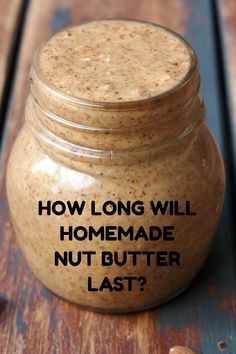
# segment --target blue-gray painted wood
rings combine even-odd
[[[227,35],[225,24],[223,17],[223,5],[221,0],[215,0],[215,8],[218,25],[218,31],[220,40],[218,43],[220,44],[222,56],[222,66],[223,86],[225,93],[225,99],[224,103],[225,105],[225,109],[227,114],[224,120],[224,133],[226,137],[228,146],[229,154],[231,154],[231,165],[230,165],[232,172],[232,188],[234,191],[234,197],[236,193],[236,135],[234,119],[235,119],[234,115],[235,113],[233,109],[233,96],[236,93],[231,91],[231,74],[229,65],[228,50],[226,43],[226,33]]]
[[[227,185],[224,208],[221,223],[217,233],[215,243],[210,255],[204,267],[196,280],[186,293],[179,297],[160,309],[160,315],[161,329],[165,331],[172,328],[176,328],[180,330],[193,324],[200,328],[202,354],[210,354],[221,353],[216,343],[223,341],[227,343],[227,348],[224,352],[228,354],[236,354],[236,322],[235,313],[230,313],[223,309],[224,302],[230,301],[230,297],[236,295],[236,277],[235,260],[236,256],[235,241],[235,226],[233,222],[232,185],[229,180],[230,176],[230,164],[226,136],[222,133],[225,127],[224,120],[228,118],[225,115],[224,105],[222,105],[222,84],[219,69],[220,62],[218,56],[217,41],[219,40],[215,26],[216,22],[214,17],[213,2],[204,0],[196,1],[192,0],[188,2],[191,9],[186,37],[191,42],[197,53],[199,58],[202,81],[202,91],[205,101],[207,109],[206,119],[210,128],[214,134],[218,143],[224,159],[226,169]],[[209,286],[213,287],[214,291],[209,291]]]
[[[65,27],[71,24],[71,13],[69,8],[67,7],[63,8],[56,8],[53,14],[53,16],[51,24],[51,32],[53,33],[58,31],[64,27]]]
[[[194,350],[198,349],[198,343],[194,349],[194,343],[198,340],[198,330],[201,341],[201,354],[216,354],[220,352],[216,344],[221,341],[225,341],[229,347],[223,352],[230,354],[236,354],[236,322],[235,313],[230,312],[234,305],[230,302],[236,294],[235,249],[233,215],[231,196],[232,186],[228,183],[222,220],[213,249],[202,271],[189,289],[183,294],[174,300],[156,310],[151,310],[156,314],[157,324],[164,336],[174,329],[179,333],[184,333],[185,329],[193,327],[193,331],[196,331],[197,340],[192,339]],[[215,27],[216,23],[213,16],[213,0],[188,0],[188,6],[191,10],[186,37],[195,48],[199,56],[202,79],[202,88],[207,108],[207,121],[217,140],[225,160],[227,173],[229,172],[230,166],[228,151],[227,138],[224,133],[225,123],[224,125],[225,115],[224,106],[221,101],[222,97],[222,83],[218,68],[219,63],[217,42]],[[54,32],[71,22],[70,13],[65,7],[54,12],[54,17],[49,31]],[[24,286],[18,296],[24,302],[17,313],[17,329],[23,337],[27,329],[23,314],[23,309],[26,296]],[[41,289],[40,298],[51,305],[54,297],[47,289]],[[50,323],[52,328],[56,328],[56,319],[53,306],[51,312]],[[13,266],[16,272],[21,254],[17,252]],[[35,302],[35,292],[30,290],[30,302]],[[229,311],[221,305],[229,301]],[[127,316],[126,321],[132,322],[131,316]],[[5,301],[6,296],[2,293],[0,297]],[[109,318],[104,316],[104,321]],[[3,214],[7,214],[4,209]],[[8,259],[12,258],[11,254]]]

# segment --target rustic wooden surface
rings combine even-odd
[[[1,100],[8,72],[9,66],[11,59],[11,54],[13,47],[15,43],[15,39],[17,34],[17,28],[20,18],[21,11],[23,3],[23,0],[10,0],[6,1],[4,0],[0,0],[0,15],[1,13],[0,20],[0,103],[1,105]]]
[[[224,57],[224,63],[226,79],[226,88],[228,91],[228,98],[230,121],[230,126],[232,137],[232,146],[234,154],[234,161],[236,164],[236,2],[233,0],[218,0],[219,12],[221,17],[222,25],[222,34]]]
[[[214,1],[200,0],[152,0],[106,1],[92,0],[88,1],[64,0],[31,0],[26,8],[23,32],[21,38],[15,76],[12,89],[8,94],[8,105],[5,116],[4,140],[2,146],[0,172],[0,305],[0,354],[49,354],[53,353],[86,354],[167,354],[171,345],[186,345],[200,354],[216,354],[223,351],[228,354],[236,354],[236,273],[235,268],[236,252],[234,236],[233,206],[231,178],[231,156],[224,122],[231,118],[227,114],[228,101],[225,97],[226,93],[222,84],[222,71],[221,49],[218,44],[220,30],[215,27],[224,23],[217,20]],[[114,17],[143,19],[165,25],[185,35],[197,50],[200,59],[203,92],[208,110],[207,120],[217,139],[225,160],[228,183],[224,212],[214,247],[204,268],[192,286],[181,296],[160,308],[132,315],[105,315],[82,311],[76,306],[58,298],[45,289],[32,275],[16,243],[8,215],[4,178],[6,163],[10,150],[23,121],[24,104],[28,93],[28,73],[32,54],[36,48],[49,34],[70,23],[78,23],[89,19]],[[232,0],[223,0],[224,16],[228,22],[227,8]],[[227,30],[227,35],[231,44],[235,41],[236,33],[229,35]],[[235,62],[235,58],[230,60],[232,67]]]

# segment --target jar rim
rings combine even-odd
[[[136,22],[139,23],[148,24],[155,27],[160,28],[170,33],[182,41],[188,50],[191,57],[189,69],[185,76],[174,86],[162,93],[146,98],[138,100],[122,101],[123,102],[111,101],[99,101],[76,97],[65,92],[54,85],[47,79],[40,69],[39,60],[41,52],[46,43],[56,34],[54,32],[47,40],[43,42],[37,50],[33,58],[30,77],[33,71],[45,88],[60,99],[70,104],[90,109],[113,110],[117,111],[138,109],[137,108],[155,105],[170,95],[174,94],[186,86],[191,80],[198,69],[198,59],[195,51],[188,41],[176,32],[164,26],[146,21],[134,19],[121,19],[117,18],[115,19],[103,19],[84,22],[79,25],[71,25],[63,28],[56,33],[59,33],[68,29],[84,25],[91,22],[114,21]]]

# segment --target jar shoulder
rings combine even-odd
[[[111,197],[112,194],[121,198],[132,196],[140,197],[148,193],[169,194],[176,195],[188,189],[206,190],[209,185],[219,184],[224,187],[224,170],[222,161],[219,150],[215,141],[206,124],[203,124],[197,137],[191,141],[182,154],[171,153],[160,159],[128,166],[108,166],[80,164],[77,171],[74,167],[74,163],[70,166],[57,161],[49,156],[40,146],[27,126],[23,127],[12,150],[8,165],[7,178],[8,189],[21,188],[21,192],[32,190],[37,194],[41,193],[55,196],[61,193],[66,193],[68,197],[73,197],[73,194],[80,192],[84,194],[89,193],[95,194],[106,189],[106,193]]]

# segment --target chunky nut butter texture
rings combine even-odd
[[[209,251],[220,216],[224,190],[224,172],[221,158],[213,137],[203,120],[204,111],[202,98],[199,92],[199,74],[196,56],[192,48],[181,37],[166,29],[150,24],[133,21],[104,20],[67,28],[56,34],[40,47],[34,58],[31,73],[31,92],[26,107],[26,122],[19,135],[10,156],[7,174],[7,190],[11,216],[20,245],[33,272],[42,283],[57,294],[80,305],[105,311],[132,311],[160,304],[182,291],[192,280],[202,265]],[[82,225],[87,228],[114,225],[120,225],[124,228],[143,226],[146,230],[152,225],[175,225],[175,241],[144,241],[132,242],[125,238],[121,241],[101,241],[95,238],[91,241],[59,241],[59,232],[61,224],[65,227]],[[147,211],[141,216],[132,215],[92,216],[86,207],[82,216],[72,216],[67,212],[61,216],[37,215],[38,200],[86,201],[89,205],[93,199],[99,211],[105,201],[143,201]],[[146,266],[143,258],[135,267],[131,263],[121,266],[100,267],[100,255],[103,250],[116,251],[148,250],[157,251],[173,250],[181,253],[181,265],[169,267]],[[88,292],[88,279],[91,275],[98,288],[105,276],[112,280],[115,276],[145,276],[147,280],[144,292],[137,286],[135,290]],[[177,200],[182,207],[188,199],[197,216],[152,215],[148,210],[150,200]],[[95,260],[90,267],[82,263],[78,267],[54,265],[54,251],[97,251]]]
[[[110,21],[93,22],[77,27],[72,27],[55,35],[47,42],[42,50],[39,61],[40,69],[49,82],[66,93],[77,97],[91,100],[108,102],[117,101],[128,101],[144,99],[165,92],[180,82],[188,72],[190,64],[190,54],[185,44],[176,37],[161,28],[157,30],[154,26],[138,22]]]

